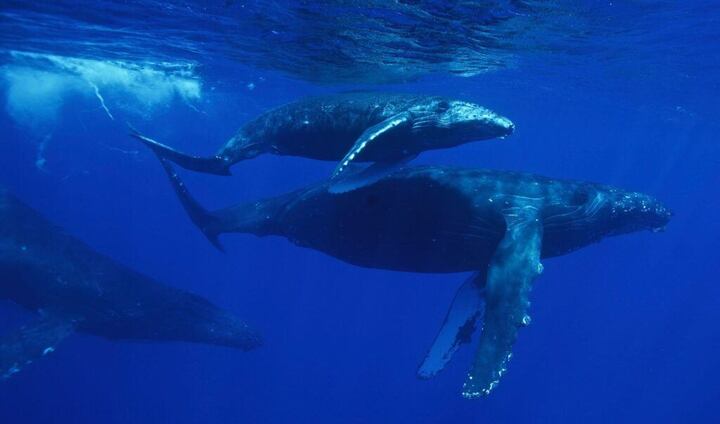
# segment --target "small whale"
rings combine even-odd
[[[0,298],[9,300],[38,313],[36,320],[0,338],[0,380],[8,378],[30,363],[54,351],[60,342],[77,331],[116,340],[184,341],[217,345],[247,350],[261,346],[260,336],[245,323],[234,315],[215,306],[202,297],[159,283],[128,268],[94,251],[81,241],[67,234],[5,190],[0,189]]]
[[[607,237],[643,230],[660,230],[672,215],[660,202],[650,196],[592,183],[558,180],[522,173],[440,167],[421,167],[401,169],[370,185],[340,194],[329,193],[327,182],[269,199],[207,212],[190,195],[169,163],[161,160],[179,198],[192,220],[217,247],[219,234],[229,232],[251,233],[260,236],[275,235],[285,237],[297,245],[318,250],[346,262],[365,267],[425,273],[475,272],[458,290],[439,333],[417,375],[425,379],[433,376],[443,368],[460,345],[468,341],[475,328],[482,328],[475,359],[464,384],[463,396],[473,398],[490,393],[506,369],[519,328],[529,324],[529,296],[533,281],[542,273],[541,259],[563,255]]]
[[[509,136],[515,128],[510,120],[474,103],[437,96],[359,92],[351,92],[321,97],[315,97],[287,104],[269,111],[244,125],[213,157],[198,157],[187,155],[133,131],[133,135],[146,144],[159,155],[187,169],[219,175],[230,175],[230,167],[237,162],[255,157],[264,153],[305,157],[314,159],[339,162],[333,174],[335,180],[345,179],[345,185],[336,191],[349,190],[375,181],[426,150],[447,148],[473,141]],[[359,171],[350,166],[362,162],[374,163]]]

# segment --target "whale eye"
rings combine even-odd
[[[587,191],[588,190],[582,189],[575,192],[571,200],[572,204],[577,205],[583,205],[588,202],[590,195],[591,194]]]
[[[437,108],[439,112],[443,112],[447,111],[450,107],[450,104],[446,101],[441,101],[437,104]]]

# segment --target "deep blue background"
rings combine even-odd
[[[266,346],[248,353],[203,345],[112,342],[80,334],[67,340],[54,354],[0,385],[0,423],[193,423],[202,422],[293,423],[585,422],[720,422],[720,313],[720,253],[720,145],[718,141],[720,105],[717,75],[700,68],[683,76],[638,72],[616,75],[600,64],[544,74],[531,67],[464,79],[439,76],[383,89],[443,94],[477,101],[513,119],[518,131],[506,140],[471,144],[452,150],[427,153],[416,161],[528,171],[554,177],[595,181],[653,194],[676,212],[665,233],[641,233],[610,239],[564,257],[548,260],[532,294],[532,325],[522,331],[507,374],[491,397],[467,402],[459,394],[474,349],[465,347],[444,372],[429,382],[416,379],[415,370],[432,341],[463,275],[424,275],[357,268],[280,239],[230,234],[223,238],[228,254],[217,253],[186,218],[154,157],[128,137],[122,121],[129,119],[146,134],[184,150],[211,154],[244,122],[268,108],[303,96],[342,89],[314,86],[268,72],[250,70],[236,79],[260,81],[253,91],[240,86],[206,91],[198,112],[176,101],[146,120],[117,109],[111,122],[92,97],[67,97],[46,152],[46,172],[35,167],[38,136],[0,113],[0,183],[97,250],[165,282],[197,292],[244,317],[264,334]],[[265,156],[234,166],[232,179],[182,172],[192,192],[210,208],[283,192],[328,176],[335,164],[300,159]],[[0,330],[6,331],[32,316],[7,302],[0,304]]]

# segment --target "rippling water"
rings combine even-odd
[[[696,61],[702,41],[720,35],[720,23],[706,14],[713,6],[711,2],[634,1],[630,2],[509,0],[463,1],[322,1],[318,2],[228,1],[209,2],[132,0],[128,1],[102,1],[81,0],[45,2],[5,1],[0,10],[1,23],[0,42],[5,49],[64,54],[80,57],[198,64],[210,75],[215,64],[230,61],[281,71],[299,78],[326,83],[403,81],[434,73],[448,73],[465,76],[506,68],[525,66],[543,67],[549,62],[561,65],[584,63],[622,63],[632,58],[635,63],[679,71],[690,61]],[[644,43],[643,49],[636,48],[638,40]]]

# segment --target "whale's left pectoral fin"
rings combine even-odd
[[[357,160],[366,149],[374,143],[378,143],[386,135],[392,131],[403,125],[408,125],[410,121],[409,113],[400,113],[389,118],[365,130],[357,140],[350,150],[340,162],[333,173],[332,179],[337,179],[343,177],[348,170],[349,166]],[[395,162],[402,162],[407,155],[400,155],[397,161],[387,161],[388,164]]]
[[[530,323],[528,312],[530,291],[532,282],[542,271],[540,260],[542,241],[542,224],[534,207],[528,206],[512,208],[505,212],[507,227],[505,236],[500,242],[489,266],[485,294],[486,304],[483,329],[475,359],[463,388],[463,397],[473,398],[488,394],[498,383],[512,354],[512,347],[516,340],[518,329]]]
[[[18,372],[25,366],[38,359],[54,351],[56,346],[75,331],[77,321],[69,318],[48,315],[40,318],[16,330],[0,339],[0,380],[6,379]]]
[[[467,280],[458,289],[441,328],[432,346],[418,370],[418,377],[425,379],[432,377],[442,370],[450,360],[461,344],[470,342],[471,337],[476,328],[478,319],[482,319],[484,308],[484,294],[485,272],[476,272]]]

